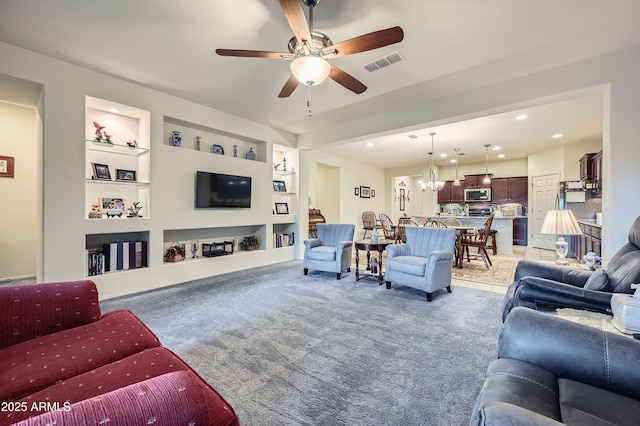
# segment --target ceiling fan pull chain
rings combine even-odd
[[[311,101],[311,85],[308,85],[307,87],[308,89],[307,98],[308,116],[312,116]]]

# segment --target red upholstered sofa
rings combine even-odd
[[[86,425],[99,424],[120,425],[148,424],[161,425],[240,425],[232,406],[176,355],[162,346],[156,336],[130,311],[122,310],[101,314],[96,286],[91,280],[80,281],[0,287],[0,425],[18,424],[23,425]]]

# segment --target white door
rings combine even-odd
[[[548,210],[552,210],[560,208],[556,204],[558,194],[559,182],[559,174],[552,174],[532,177],[532,191],[531,204],[529,207],[529,221],[531,241],[531,246],[537,248],[555,250],[556,235],[542,234],[540,232],[543,223]]]

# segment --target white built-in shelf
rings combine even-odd
[[[134,147],[128,145],[111,143],[101,142],[94,140],[86,140],[88,150],[103,152],[106,152],[123,155],[139,156],[145,154],[149,152],[149,149],[146,148]]]

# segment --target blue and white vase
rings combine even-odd
[[[246,153],[246,159],[251,160],[256,160],[256,155],[252,148],[250,148],[249,152]]]
[[[171,132],[171,142],[173,146],[181,146],[181,132],[179,131],[175,131],[175,130]]]
[[[201,149],[201,136],[195,136],[195,149],[198,151],[202,150]]]

